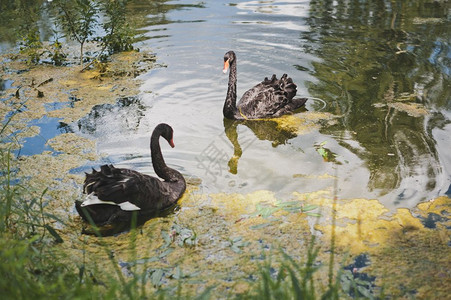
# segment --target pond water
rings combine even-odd
[[[139,77],[143,82],[138,101],[118,102],[117,107],[108,106],[100,113],[94,113],[71,127],[81,134],[97,139],[99,152],[108,154],[104,161],[153,174],[148,147],[151,131],[160,122],[169,123],[174,129],[175,149],[162,145],[166,162],[187,176],[201,179],[201,188],[204,193],[225,192],[247,193],[258,190],[270,190],[283,199],[288,199],[293,192],[311,192],[332,187],[336,179],[338,197],[379,199],[387,208],[412,207],[421,202],[449,193],[451,181],[451,156],[450,147],[451,123],[450,79],[451,55],[449,33],[449,4],[445,1],[258,1],[153,1],[135,0],[130,2],[129,13],[139,25],[144,38],[136,46],[153,50],[161,66]],[[222,73],[223,55],[230,50],[236,51],[238,71],[238,97],[267,76],[288,74],[298,86],[297,96],[310,97],[305,111],[293,116],[301,121],[317,112],[324,113],[315,121],[318,126],[304,129],[303,125],[296,131],[283,130],[273,121],[235,122],[223,120],[222,108],[226,94],[228,77]],[[324,159],[320,153],[328,153],[330,159]],[[7,49],[4,38],[0,49]],[[44,19],[42,27],[49,31]]]

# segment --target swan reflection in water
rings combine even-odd
[[[223,118],[225,134],[232,145],[234,151],[233,155],[228,162],[229,172],[233,174],[237,174],[238,162],[244,150],[252,144],[255,139],[246,141],[240,145],[238,138],[238,125],[243,125],[251,129],[257,139],[262,140],[267,140],[271,142],[273,147],[288,143],[287,141],[297,136],[296,130],[290,130],[285,128],[281,128],[275,120],[244,120],[240,121]]]

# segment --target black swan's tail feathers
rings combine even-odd
[[[288,77],[287,74],[284,74],[279,81],[279,86],[281,90],[283,90],[286,96],[286,98],[290,100],[291,99],[295,96],[297,91],[297,87],[292,80],[292,78]]]
[[[102,165],[100,171],[94,171],[90,174],[86,174],[86,178],[84,184],[84,192],[87,194],[95,193],[100,200],[111,201],[118,203],[127,201],[123,199],[128,199],[133,195],[139,192],[137,189],[138,185],[135,182],[143,175],[137,174],[132,174],[135,176],[131,176],[127,171],[131,172],[131,171],[114,167],[113,165]]]
[[[81,206],[82,202],[80,201],[75,201],[75,207],[78,213],[84,221],[88,223],[93,222],[96,224],[101,226],[105,224],[111,223],[117,220],[126,219],[125,215],[131,213],[122,211],[119,206],[98,204],[89,206]],[[123,216],[120,215],[123,214]]]
[[[284,97],[286,99],[290,100],[295,96],[297,91],[297,87],[294,83],[292,79],[287,74],[283,74],[281,78],[279,79],[278,80],[275,74],[273,74],[270,80],[267,77],[263,80],[261,84],[264,86],[273,88],[275,94],[281,93]]]
[[[308,99],[309,98],[293,98],[292,101],[293,105],[294,103],[295,109],[296,109],[300,108],[305,105],[305,104]]]
[[[124,211],[119,208],[119,206],[107,205],[100,204],[81,207],[81,201],[75,201],[75,207],[78,213],[84,221],[89,224],[83,226],[82,233],[94,235],[100,234],[102,236],[109,236],[129,230],[132,226],[132,219],[137,212]],[[138,226],[142,224],[147,220],[154,215],[148,216],[140,216],[138,213],[137,217],[137,221],[136,225]],[[93,227],[91,222],[97,225]]]
[[[274,113],[274,117],[279,117],[286,114],[291,114],[295,112],[297,110],[304,106],[307,100],[307,98],[293,98],[293,99],[275,114]]]

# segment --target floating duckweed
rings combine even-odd
[[[430,17],[428,18],[416,17],[414,18],[413,19],[413,24],[419,25],[428,24],[436,24],[443,23],[447,20],[443,18],[436,18]]]
[[[395,297],[402,297],[406,290],[417,291],[417,298],[428,298],[432,295],[436,298],[443,298],[448,293],[445,287],[450,285],[449,271],[451,267],[448,244],[450,240],[448,228],[440,225],[434,230],[425,227],[419,219],[413,216],[409,209],[399,208],[393,215],[388,216],[388,210],[375,200],[355,199],[344,201],[340,201],[334,205],[333,199],[323,198],[316,203],[323,203],[327,208],[335,207],[338,226],[334,227],[330,224],[318,224],[314,226],[323,233],[322,240],[324,244],[330,243],[332,232],[335,236],[335,247],[340,253],[344,251],[354,255],[365,253],[369,254],[372,263],[368,270],[377,277],[377,286],[384,286],[385,293]],[[440,197],[431,202],[421,203],[417,208],[423,216],[433,213],[441,216],[444,223],[449,222],[448,217],[451,205],[451,200],[447,197]]]
[[[56,151],[65,153],[71,155],[76,155],[82,158],[89,160],[94,160],[98,159],[95,150],[96,142],[92,140],[85,138],[79,136],[73,133],[67,133],[65,134],[61,134],[50,140],[46,143],[49,145]]]
[[[17,163],[20,169],[19,176],[29,178],[26,184],[30,184],[34,182],[39,183],[43,186],[48,186],[49,183],[55,180],[60,180],[65,178],[71,169],[75,168],[81,165],[85,160],[78,156],[63,153],[55,156],[51,151],[44,151],[41,155],[27,156],[21,158]]]
[[[219,295],[231,290],[245,292],[251,288],[250,282],[242,279],[257,275],[259,265],[265,258],[268,251],[279,246],[284,248],[286,252],[296,258],[302,257],[310,236],[309,226],[305,215],[298,213],[291,213],[281,210],[268,220],[258,216],[250,216],[256,209],[258,203],[276,204],[277,200],[273,192],[263,190],[244,195],[240,194],[199,194],[197,187],[188,186],[188,190],[179,202],[181,208],[167,217],[154,218],[145,223],[136,233],[125,233],[117,236],[101,238],[79,235],[81,225],[76,217],[65,237],[62,233],[63,239],[74,241],[65,250],[77,263],[81,263],[81,251],[85,252],[86,265],[94,265],[112,271],[111,263],[107,258],[108,253],[114,252],[115,260],[126,266],[129,271],[140,272],[154,270],[161,270],[161,277],[159,283],[165,287],[177,287],[178,281],[173,275],[180,271],[183,275],[184,292],[194,293],[200,288],[216,285],[215,294]],[[182,233],[189,233],[191,237],[195,236],[196,243],[185,243],[180,240]],[[253,231],[250,226],[270,222],[268,226]],[[152,291],[156,289],[150,281],[147,289]]]
[[[428,213],[434,213],[439,215],[443,215],[447,216],[446,218],[448,221],[444,223],[449,226],[451,225],[450,223],[451,219],[451,211],[450,198],[445,196],[440,197],[427,202],[421,203],[417,206],[420,212],[424,215]]]
[[[380,202],[376,200],[358,199],[354,199],[349,202],[341,205],[339,210],[337,210],[337,218],[347,218],[355,220],[359,220],[366,219],[364,220],[372,219],[376,219],[382,215],[388,212],[388,210]]]
[[[302,174],[293,174],[293,178],[298,178],[315,179],[335,179],[336,177],[326,173],[321,175]]]
[[[398,102],[394,103],[389,103],[388,106],[396,109],[397,110],[405,112],[409,115],[413,117],[419,117],[423,116],[428,115],[428,111],[426,109],[422,104],[414,103],[407,103]]]
[[[61,67],[41,65],[30,69],[25,65],[16,60],[5,63],[7,68],[17,70],[27,69],[28,72],[12,73],[7,76],[14,81],[14,86],[4,93],[14,95],[17,91],[21,102],[26,101],[27,110],[20,113],[19,119],[38,119],[46,114],[50,117],[56,117],[63,118],[62,122],[69,124],[88,114],[93,106],[100,104],[113,103],[120,97],[124,97],[138,94],[140,82],[132,79],[142,72],[153,67],[154,60],[152,55],[142,52],[136,52],[132,51],[113,55],[108,72],[102,72],[97,69],[92,69],[81,72],[81,66]],[[73,102],[69,105],[47,113],[44,104],[58,102],[65,103],[69,100]],[[38,89],[42,93],[40,98],[37,93]],[[18,86],[22,86],[21,90],[17,90]]]
[[[320,128],[320,122],[325,120],[329,121],[335,118],[332,114],[325,112],[303,112],[303,113],[291,115],[285,115],[279,118],[268,119],[276,122],[281,130],[289,131],[298,134],[296,135],[301,135],[309,133],[315,130]]]

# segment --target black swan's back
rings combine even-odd
[[[239,111],[248,118],[252,119],[270,117],[277,117],[302,107],[305,103],[307,99],[303,98],[293,99],[297,92],[297,88],[290,77],[288,77],[285,73],[279,80],[274,73],[271,79],[266,78],[260,83],[251,89],[245,92],[237,106]]]
[[[168,181],[162,181],[155,177],[150,176],[130,169],[116,168],[112,165],[103,165],[98,172],[94,170],[91,174],[86,174],[84,189],[85,193],[89,195],[94,193],[99,200],[113,202],[120,205],[128,202],[134,205],[144,212],[164,209],[169,207],[180,198],[186,188],[186,184],[183,178],[172,182]],[[136,210],[129,206],[130,210]],[[127,209],[126,204],[123,208]]]

